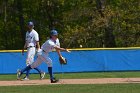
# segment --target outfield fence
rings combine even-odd
[[[56,72],[84,72],[103,71],[131,71],[140,70],[140,48],[138,47],[133,47],[129,48],[88,48],[74,49],[70,49],[72,53],[62,52],[62,55],[68,60],[68,64],[66,65],[60,65],[59,63],[58,56],[56,52],[53,52],[49,54],[50,57],[53,61],[53,71]],[[0,74],[11,74],[16,73],[17,69],[22,68],[26,66],[25,62],[26,58],[26,51],[24,55],[21,55],[21,50],[1,50],[0,53]],[[44,63],[40,65],[39,68],[46,72],[48,72],[47,69],[47,65]],[[34,70],[32,70],[31,73],[38,73]],[[35,58],[36,60],[36,57]]]

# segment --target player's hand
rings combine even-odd
[[[24,49],[22,49],[22,55],[24,55]]]
[[[71,51],[70,52],[67,48],[66,51],[70,53]]]

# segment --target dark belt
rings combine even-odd
[[[36,46],[28,46],[30,47],[26,47],[29,48],[34,47]]]
[[[41,50],[46,53],[48,53],[44,50]]]

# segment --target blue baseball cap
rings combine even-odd
[[[58,32],[55,30],[51,30],[51,33],[49,34],[54,35],[58,35]]]
[[[30,23],[29,21],[27,25],[30,26],[34,26],[33,22],[30,21]]]

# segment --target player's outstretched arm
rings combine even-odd
[[[62,48],[56,46],[54,47],[56,50],[57,52],[57,50],[70,52],[68,49]]]
[[[62,57],[60,50],[56,50],[56,52],[57,52],[59,57]]]

